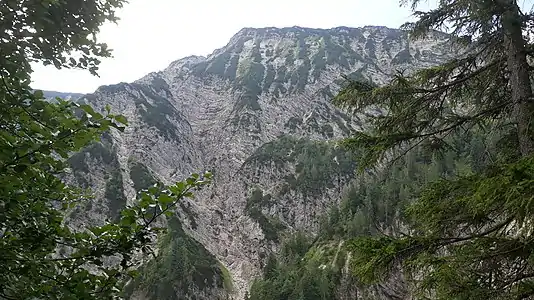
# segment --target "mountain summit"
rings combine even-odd
[[[406,32],[384,27],[369,26],[361,28],[340,27],[329,29],[291,28],[243,28],[227,44],[207,57],[191,56],[173,62],[163,71],[151,73],[135,82],[100,87],[95,93],[84,96],[83,100],[100,110],[109,104],[113,110],[128,117],[129,125],[123,133],[114,132],[103,137],[101,142],[85,149],[71,158],[72,175],[69,180],[81,186],[94,188],[96,199],[72,218],[79,222],[97,222],[103,215],[112,216],[132,199],[136,192],[158,181],[168,183],[194,172],[213,169],[214,183],[193,201],[181,203],[177,216],[169,221],[170,230],[159,248],[160,257],[145,267],[140,278],[130,286],[129,293],[135,299],[242,299],[253,278],[259,275],[267,256],[276,250],[285,233],[302,230],[314,235],[320,215],[337,202],[356,168],[351,156],[331,146],[327,141],[348,136],[362,125],[359,119],[340,110],[330,103],[330,99],[340,89],[342,74],[354,78],[366,78],[378,83],[384,82],[397,70],[412,70],[437,64],[451,57],[455,53],[442,33],[435,33],[424,40],[409,40]]]

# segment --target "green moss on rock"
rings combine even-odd
[[[306,196],[315,196],[322,195],[326,188],[332,187],[332,183],[341,180],[347,180],[353,176],[356,165],[351,154],[346,152],[341,149],[336,149],[330,144],[326,142],[314,141],[302,138],[301,139],[289,136],[281,136],[278,139],[266,144],[259,148],[245,161],[244,166],[250,166],[255,169],[260,168],[264,168],[275,167],[281,170],[287,169],[286,164],[293,164],[296,168],[293,181],[286,180],[290,188],[299,192]]]

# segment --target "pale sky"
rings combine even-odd
[[[381,25],[395,28],[410,20],[411,12],[407,7],[400,8],[398,0],[270,0],[255,1],[235,0],[220,1],[213,0],[131,0],[117,14],[122,19],[116,24],[107,24],[102,27],[100,38],[112,48],[114,57],[103,60],[99,69],[100,78],[91,75],[86,70],[58,70],[51,66],[34,65],[33,88],[55,91],[89,93],[102,85],[133,81],[151,72],[162,70],[173,61],[189,55],[208,55],[215,49],[223,47],[236,32],[245,27],[288,27],[295,26],[319,28],[329,28],[341,26],[358,27],[369,25]]]

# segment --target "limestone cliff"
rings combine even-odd
[[[362,126],[360,118],[344,113],[329,102],[342,83],[342,74],[354,78],[368,78],[378,83],[383,82],[397,70],[412,70],[442,62],[454,53],[446,42],[444,34],[435,32],[425,40],[410,40],[405,32],[397,29],[370,26],[361,28],[310,29],[297,27],[287,28],[246,28],[237,33],[227,44],[207,57],[192,56],[175,61],[162,71],[152,73],[134,82],[100,87],[95,93],[84,96],[82,100],[101,110],[108,104],[117,112],[128,117],[129,125],[123,133],[112,132],[96,144],[75,155],[71,160],[73,180],[96,191],[94,202],[83,209],[91,213],[78,214],[80,219],[97,222],[103,214],[112,218],[122,206],[133,200],[137,191],[157,181],[169,183],[183,178],[190,173],[212,170],[215,176],[214,183],[193,201],[181,203],[172,234],[164,244],[159,265],[173,264],[184,259],[189,260],[184,276],[145,276],[150,283],[139,283],[135,299],[189,299],[242,299],[252,279],[258,275],[267,254],[276,250],[280,236],[296,229],[304,229],[312,233],[316,230],[318,218],[329,207],[336,204],[355,167],[352,157],[333,147],[329,142],[349,135]],[[205,260],[197,262],[199,252]],[[184,249],[184,243],[194,250]]]

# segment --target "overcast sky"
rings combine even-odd
[[[100,36],[113,50],[113,58],[105,59],[100,66],[100,78],[92,76],[85,70],[58,70],[53,67],[34,66],[34,72],[32,76],[34,88],[67,92],[90,93],[101,85],[133,81],[150,72],[162,70],[173,61],[189,55],[207,55],[217,48],[223,47],[234,34],[244,27],[287,27],[294,26],[324,28],[330,28],[340,26],[359,27],[367,25],[379,25],[391,27],[397,27],[410,19],[411,13],[407,7],[400,8],[398,0],[266,0],[259,1],[235,0],[221,1],[217,0],[131,0],[118,14],[121,19],[117,25],[107,24],[102,28]]]

